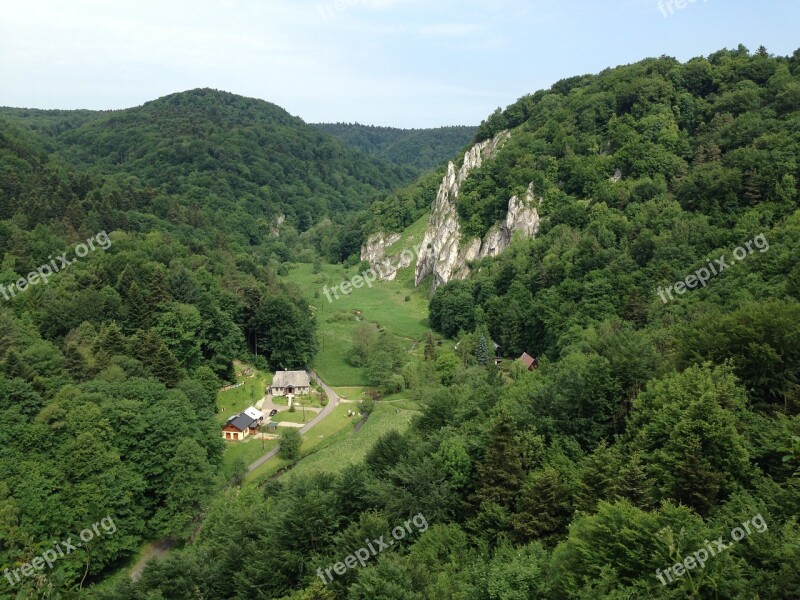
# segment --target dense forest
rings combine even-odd
[[[405,129],[344,123],[323,123],[315,126],[368,154],[400,165],[414,167],[421,173],[437,168],[448,160],[469,143],[477,131],[477,127],[460,126],[425,129]]]
[[[740,48],[683,63],[665,57],[564,81],[491,116],[480,128],[478,140],[513,127],[511,142],[471,180],[458,208],[474,234],[484,231],[504,199],[532,181],[542,201],[543,228],[535,240],[517,240],[506,254],[483,261],[470,279],[441,287],[431,301],[431,326],[460,340],[457,351],[437,347],[429,336],[422,361],[407,365],[402,374],[425,408],[408,433],[387,433],[362,462],[337,475],[271,481],[261,488],[231,489],[213,500],[195,543],[148,568],[138,583],[125,582],[92,595],[103,600],[174,598],[408,599],[645,598],[797,598],[800,594],[800,304],[800,213],[798,209],[798,144],[800,140],[800,51],[788,59]],[[322,570],[406,522],[409,533],[401,543],[328,580]],[[539,367],[531,372],[518,362],[506,373],[493,366],[488,348],[492,339],[508,357],[525,351],[539,358]],[[728,263],[701,285],[688,278],[719,258]],[[426,190],[424,179],[408,189],[410,210],[420,203],[411,190]],[[429,526],[413,533],[408,523],[421,514]],[[677,290],[667,301],[658,291]]]
[[[82,596],[97,600],[282,599],[424,600],[799,598],[800,582],[800,50],[788,58],[740,47],[682,63],[667,56],[559,82],[491,115],[474,134],[479,141],[511,128],[508,144],[469,179],[457,206],[467,234],[483,234],[513,196],[533,182],[542,217],[540,234],[474,266],[472,277],[440,287],[430,301],[430,326],[460,343],[453,351],[428,335],[421,358],[397,367],[410,394],[424,406],[406,433],[386,432],[362,462],[333,475],[272,479],[260,486],[224,481],[218,468],[222,450],[213,418],[214,391],[230,375],[231,359],[251,352],[256,335],[270,350],[260,365],[295,368],[312,362],[317,348],[314,317],[296,290],[278,275],[287,260],[347,260],[369,230],[402,229],[424,214],[442,174],[433,170],[410,184],[402,167],[385,165],[276,114],[252,128],[253,114],[236,125],[234,105],[247,112],[250,101],[205,91],[163,99],[128,114],[0,112],[0,282],[12,282],[106,231],[110,244],[0,305],[0,564],[19,564],[101,516],[115,514],[120,531],[13,593],[66,598],[86,578]],[[190,543],[146,567],[139,581],[101,578],[155,534]],[[491,341],[504,357],[537,356],[539,368],[494,366]],[[362,564],[325,573],[367,545],[371,551]],[[284,146],[269,146],[271,126],[297,135]],[[286,214],[286,231],[275,237],[269,217]]]
[[[0,218],[10,218],[25,203],[30,213],[65,221],[74,229],[85,211],[93,215],[115,209],[126,214],[127,222],[103,224],[109,228],[143,231],[171,229],[183,233],[182,241],[195,240],[200,229],[213,245],[231,244],[246,248],[256,247],[277,262],[291,260],[309,248],[337,263],[359,252],[369,205],[413,178],[416,170],[369,157],[269,103],[213,90],[202,89],[171,95],[136,108],[109,112],[0,109],[4,137],[22,156],[8,155],[0,175]],[[70,164],[76,182],[50,182],[63,189],[31,188],[35,173],[29,164],[16,164],[19,159],[44,164],[51,162]],[[86,188],[91,175],[99,182],[91,195]],[[65,197],[76,196],[81,206],[68,207]],[[280,228],[280,240],[272,233]]]
[[[30,579],[12,589],[22,599],[93,582],[102,572],[137,553],[143,541],[166,535],[180,542],[193,534],[207,499],[228,484],[219,468],[223,449],[214,415],[217,389],[234,377],[232,360],[247,357],[263,369],[302,368],[311,363],[317,347],[315,318],[298,291],[281,283],[275,271],[296,254],[317,257],[314,243],[300,237],[301,222],[288,219],[277,236],[267,207],[289,209],[278,191],[316,185],[318,204],[343,219],[369,203],[377,191],[398,185],[396,173],[266,105],[223,94],[192,92],[118,114],[3,110],[0,127],[0,381],[0,564],[20,565],[89,524],[112,514],[118,527],[114,537],[98,538],[87,554],[66,556],[49,575]],[[223,141],[225,128],[213,126],[215,118],[241,122],[242,147]],[[331,152],[337,159],[296,157],[302,144],[312,153]],[[246,156],[239,162],[210,155],[213,147]],[[246,145],[248,135],[263,142],[287,145],[262,150]],[[12,597],[7,577],[1,577],[0,597]],[[268,124],[259,132],[258,118]]]

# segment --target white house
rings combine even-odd
[[[300,395],[304,395],[310,393],[310,379],[308,373],[304,371],[278,371],[274,376],[268,392],[274,396],[283,396],[291,394]]]

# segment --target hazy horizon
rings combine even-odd
[[[245,0],[176,0],[167,6],[150,0],[109,4],[98,0],[77,0],[69,4],[51,0],[9,1],[0,29],[0,49],[5,59],[0,67],[0,105],[22,108],[112,110],[130,108],[172,93],[198,88],[213,88],[274,103],[309,123],[349,123],[418,129],[454,125],[477,125],[494,110],[567,77],[589,73],[655,56],[668,55],[683,61],[742,43],[752,51],[763,44],[772,54],[791,55],[800,45],[795,25],[800,19],[800,3],[778,0],[767,5],[739,0],[611,0],[605,7],[586,0],[501,0],[491,3],[475,0],[441,0],[434,5],[418,0],[270,0],[267,4]]]

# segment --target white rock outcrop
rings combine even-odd
[[[462,243],[461,228],[456,209],[456,205],[461,188],[473,170],[481,167],[485,161],[491,159],[511,134],[505,130],[492,139],[475,146],[467,153],[461,169],[456,173],[453,163],[448,164],[448,170],[435,199],[416,267],[415,281],[418,286],[429,274],[434,276],[432,286],[436,287],[454,279],[465,279],[469,273],[469,262],[479,259],[500,254],[507,248],[516,232],[525,237],[534,237],[538,231],[540,220],[532,183],[528,188],[524,200],[514,195],[509,202],[506,218],[492,227],[483,239],[474,238]]]
[[[415,284],[419,285],[426,277],[433,275],[433,288],[452,280],[466,278],[470,271],[469,263],[486,257],[499,255],[508,247],[517,231],[522,237],[534,237],[539,230],[540,218],[537,208],[542,201],[536,197],[531,183],[524,198],[513,196],[509,201],[505,219],[493,225],[483,239],[475,238],[463,242],[460,222],[456,207],[462,187],[472,171],[479,168],[494,156],[511,135],[509,131],[503,131],[493,138],[475,145],[465,154],[462,166],[457,170],[451,161],[432,205],[428,224],[421,244],[416,250],[417,260],[415,272]],[[400,240],[400,234],[390,234],[378,233],[371,236],[361,250],[361,260],[368,260],[382,279],[392,280],[396,277],[398,269],[405,268],[411,264],[406,253],[389,258],[385,250]]]
[[[419,248],[405,248],[391,256],[387,256],[387,249],[396,244],[402,238],[401,233],[390,234],[378,233],[370,236],[367,241],[362,247],[360,257],[362,261],[367,261],[379,280],[393,281],[396,277],[398,270],[409,267],[413,262]]]
[[[461,228],[456,209],[456,203],[462,186],[472,171],[481,167],[485,161],[490,159],[510,136],[510,132],[504,130],[492,139],[477,144],[466,153],[461,168],[456,172],[454,163],[450,162],[445,176],[434,200],[428,226],[424,236],[416,267],[415,280],[416,286],[428,275],[435,274],[434,286],[449,281],[455,274],[456,278],[466,277],[466,261],[477,259],[480,251],[480,240],[473,240],[465,247],[461,247]]]
[[[515,232],[520,232],[521,236],[527,238],[534,237],[538,232],[540,221],[532,182],[528,188],[524,200],[520,200],[516,195],[510,199],[505,220],[494,225],[489,231],[482,242],[479,253],[479,258],[501,254],[510,244]]]
[[[271,233],[276,237],[280,237],[281,228],[286,220],[286,216],[283,214],[279,214],[275,219],[271,227]]]
[[[399,241],[402,236],[398,233],[390,234],[378,233],[370,236],[367,241],[362,247],[360,257],[362,261],[368,261],[372,264],[378,264],[383,262],[386,257],[386,249]]]

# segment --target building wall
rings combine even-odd
[[[270,393],[274,396],[282,396],[286,395],[286,388],[270,387]],[[310,387],[295,387],[294,390],[295,395],[306,395],[310,393]]]
[[[225,441],[241,441],[245,439],[249,435],[250,431],[246,430],[243,432],[232,430],[222,430],[222,436]],[[227,437],[229,433],[230,437]]]

